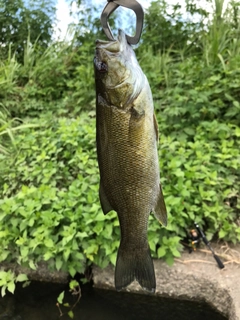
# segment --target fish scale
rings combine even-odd
[[[154,114],[151,91],[148,82],[137,61],[133,50],[126,40],[124,32],[120,30],[118,40],[107,42],[96,41],[95,68],[96,90],[97,97],[96,102],[97,151],[100,176],[100,189],[99,193],[101,204],[104,214],[112,210],[116,211],[119,219],[121,231],[121,239],[117,259],[115,273],[115,285],[117,290],[123,289],[136,279],[143,288],[151,292],[155,291],[156,284],[153,264],[151,259],[147,236],[148,218],[152,210],[156,216],[165,226],[167,221],[166,209],[160,184],[159,166],[157,149],[158,139],[158,129]]]
[[[109,117],[109,111],[107,107],[102,107],[101,116],[104,120],[105,126],[111,128],[106,134],[106,136],[110,136],[114,127],[114,139],[103,137],[103,140],[108,140],[107,146],[103,153],[104,153],[102,167],[102,173],[101,178],[103,182],[104,188],[110,199],[114,200],[114,210],[119,211],[123,211],[127,205],[129,210],[139,209],[139,204],[143,205],[146,203],[148,207],[147,209],[149,215],[152,205],[149,200],[149,194],[156,183],[154,177],[155,172],[152,173],[152,180],[149,179],[151,172],[155,169],[150,161],[150,167],[147,166],[147,161],[144,161],[144,152],[138,153],[134,151],[128,142],[128,135],[126,131],[129,122],[130,114],[126,114],[122,117],[122,113],[118,115],[117,111],[115,112],[118,117]],[[119,123],[121,118],[121,126],[114,126],[114,120]],[[124,192],[127,186],[131,193]],[[122,194],[126,201],[120,201],[121,196]],[[148,140],[143,144],[148,146]],[[137,208],[133,205],[136,201]],[[101,146],[101,141],[97,144]],[[112,125],[108,125],[108,123],[112,123]],[[124,130],[126,134],[124,136]]]

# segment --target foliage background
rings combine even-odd
[[[51,41],[54,8],[48,12],[44,10],[44,2],[39,1],[37,9],[18,1],[22,9],[16,24],[15,36],[2,27],[0,70],[0,261],[13,261],[36,269],[39,261],[46,260],[51,269],[66,270],[73,276],[78,272],[84,272],[85,267],[93,263],[103,267],[110,263],[114,264],[120,237],[119,225],[116,213],[112,212],[104,216],[101,210],[98,195],[99,176],[96,158],[95,133],[95,96],[92,60],[94,53],[94,40],[103,36],[98,20],[92,12],[97,9],[79,6],[79,24],[71,27],[76,32],[71,40]],[[170,8],[164,0],[153,1],[146,14],[144,29],[141,42],[136,52],[140,64],[148,78],[152,89],[157,117],[161,134],[160,138],[159,155],[163,188],[169,216],[168,228],[162,228],[154,217],[150,216],[148,237],[152,254],[155,258],[164,257],[170,265],[175,257],[179,257],[182,249],[179,241],[186,236],[186,232],[196,220],[205,231],[209,239],[223,240],[235,243],[240,241],[239,171],[240,129],[240,40],[239,9],[237,1],[231,2],[226,12],[222,12],[223,1],[216,0],[214,15],[199,8],[193,1],[185,1],[189,19],[182,19],[180,4]],[[11,24],[16,8],[4,0],[7,9],[0,11],[1,22],[8,18]],[[39,19],[40,26],[36,27],[36,14],[44,20]],[[28,23],[28,33],[21,31],[26,29],[23,24]],[[199,18],[196,23],[192,17],[197,14]],[[7,15],[9,9],[13,14]]]

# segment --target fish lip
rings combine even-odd
[[[129,45],[127,41],[126,35],[124,31],[122,29],[118,29],[118,35],[117,39],[121,45],[125,45],[125,46]]]
[[[113,53],[118,53],[120,50],[119,42],[117,40],[113,41],[106,41],[100,40],[96,40],[96,51],[103,50],[106,52]]]
[[[127,41],[126,36],[123,30],[119,29],[118,32],[118,36],[116,40],[110,41],[100,40],[96,40],[96,50],[98,49],[103,50],[111,54],[116,54],[120,52],[125,50],[126,46],[128,45]]]
[[[95,54],[93,61],[95,67],[97,71],[99,71],[101,73],[106,73],[108,71],[107,56],[106,58],[107,52],[104,50],[97,48],[96,47]]]

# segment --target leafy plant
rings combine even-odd
[[[72,41],[52,42],[46,48],[40,41],[25,37],[23,42],[24,60],[17,62],[10,45],[7,58],[0,60],[0,200],[0,234],[1,240],[0,261],[13,261],[36,270],[39,261],[47,261],[50,269],[68,271],[72,277],[78,272],[82,272],[92,262],[102,267],[115,263],[120,237],[119,224],[116,213],[111,212],[104,217],[98,200],[99,174],[97,166],[95,142],[94,80],[92,63],[95,39],[102,36],[99,23],[92,15],[81,18]],[[240,103],[239,99],[240,77],[239,33],[238,12],[235,6],[230,7],[223,14],[220,1],[212,20],[209,14],[191,1],[187,1],[187,10],[191,15],[200,14],[200,22],[183,21],[180,16],[180,7],[175,5],[172,15],[164,1],[154,1],[146,14],[146,25],[140,46],[136,51],[138,59],[149,80],[153,93],[155,108],[161,134],[159,152],[162,184],[169,217],[168,227],[163,229],[151,214],[149,221],[149,241],[152,254],[155,258],[164,257],[169,264],[173,264],[173,256],[178,257],[181,251],[179,239],[186,236],[186,229],[193,227],[193,222],[197,221],[207,234],[208,239],[216,238],[235,243],[240,241],[239,172]],[[8,156],[13,144],[18,152],[12,157]],[[159,38],[161,26],[167,32]]]
[[[14,0],[1,0],[0,5],[1,9],[0,14],[0,30],[2,30],[0,37],[0,42],[1,50],[0,59],[5,59],[8,54],[8,45],[11,45],[13,53],[16,53],[17,60],[22,62],[24,42],[30,34],[31,42],[34,43],[38,39],[39,43],[42,48],[46,48],[51,38],[55,9],[51,0],[46,1],[38,0],[30,1]]]
[[[14,132],[15,132],[26,129],[27,128],[39,127],[39,125],[37,124],[23,123],[22,119],[14,118],[11,119],[7,110],[0,102],[0,153],[7,154],[8,156],[12,150],[14,146],[15,148],[15,143]]]
[[[1,296],[4,297],[6,293],[6,290],[13,294],[15,290],[16,284],[16,282],[26,282],[28,279],[27,275],[23,274],[14,275],[16,274],[13,271],[9,270],[8,271],[0,270],[0,282],[1,292]]]
[[[0,259],[10,261],[14,260],[35,269],[39,261],[46,260],[51,269],[64,270],[68,271],[72,277],[78,272],[84,272],[85,266],[92,262],[102,267],[107,266],[108,262],[115,263],[120,236],[119,224],[116,214],[112,212],[104,216],[100,207],[98,196],[99,175],[96,158],[94,119],[83,113],[80,118],[72,119],[62,118],[53,120],[41,131],[36,128],[21,132],[16,140],[16,146],[22,146],[16,159],[9,167],[9,159],[3,158],[0,165],[4,169],[1,175],[1,188],[0,212],[2,243]],[[177,256],[180,249],[178,241],[179,237],[184,237],[187,228],[192,226],[195,220],[208,231],[207,235],[219,234],[220,238],[234,242],[240,241],[239,209],[226,204],[234,196],[240,196],[236,187],[239,183],[238,167],[239,159],[239,127],[206,122],[197,128],[194,141],[162,135],[160,157],[163,188],[169,215],[169,226],[165,229],[151,216],[149,224],[149,242],[154,257],[164,255],[168,262],[172,264],[172,256]]]
[[[104,241],[100,238],[111,237],[113,226],[95,242],[95,237],[100,234],[103,229],[104,216],[100,209],[100,205],[95,203],[98,198],[98,172],[96,163],[94,130],[92,126],[87,126],[86,117],[75,120],[62,119],[52,124],[44,131],[29,131],[30,135],[23,134],[19,136],[19,144],[23,146],[17,158],[10,168],[7,158],[3,167],[5,172],[1,176],[2,185],[1,220],[5,226],[4,233],[6,237],[1,255],[1,260],[10,259],[17,259],[18,263],[34,266],[35,262],[42,260],[49,261],[50,268],[68,270],[72,276],[78,271],[84,272],[86,258],[93,262],[95,254],[99,254],[101,245]],[[16,180],[15,168],[19,168],[17,175],[22,178]],[[12,223],[13,233],[7,231]],[[107,220],[111,220],[115,215],[108,215]],[[13,239],[17,246],[10,244]],[[8,166],[10,170],[6,172]]]
[[[76,300],[74,304],[72,305],[71,305],[67,302],[63,302],[65,294],[65,291],[63,291],[58,295],[56,306],[58,307],[60,315],[59,315],[60,317],[64,315],[66,313],[64,312],[63,312],[61,307],[64,307],[71,310],[66,312],[67,314],[71,319],[74,318],[74,314],[73,310],[75,307],[79,302],[81,298],[81,289],[79,283],[75,280],[71,280],[69,283],[69,288],[72,295],[76,296]]]

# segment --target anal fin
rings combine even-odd
[[[159,185],[159,191],[157,203],[155,208],[154,209],[154,213],[157,219],[165,226],[167,226],[167,213],[166,206],[165,204],[163,195],[161,185]]]
[[[113,209],[109,202],[105,193],[104,188],[101,182],[100,183],[99,194],[101,206],[104,214],[106,214],[112,210],[113,210]]]

